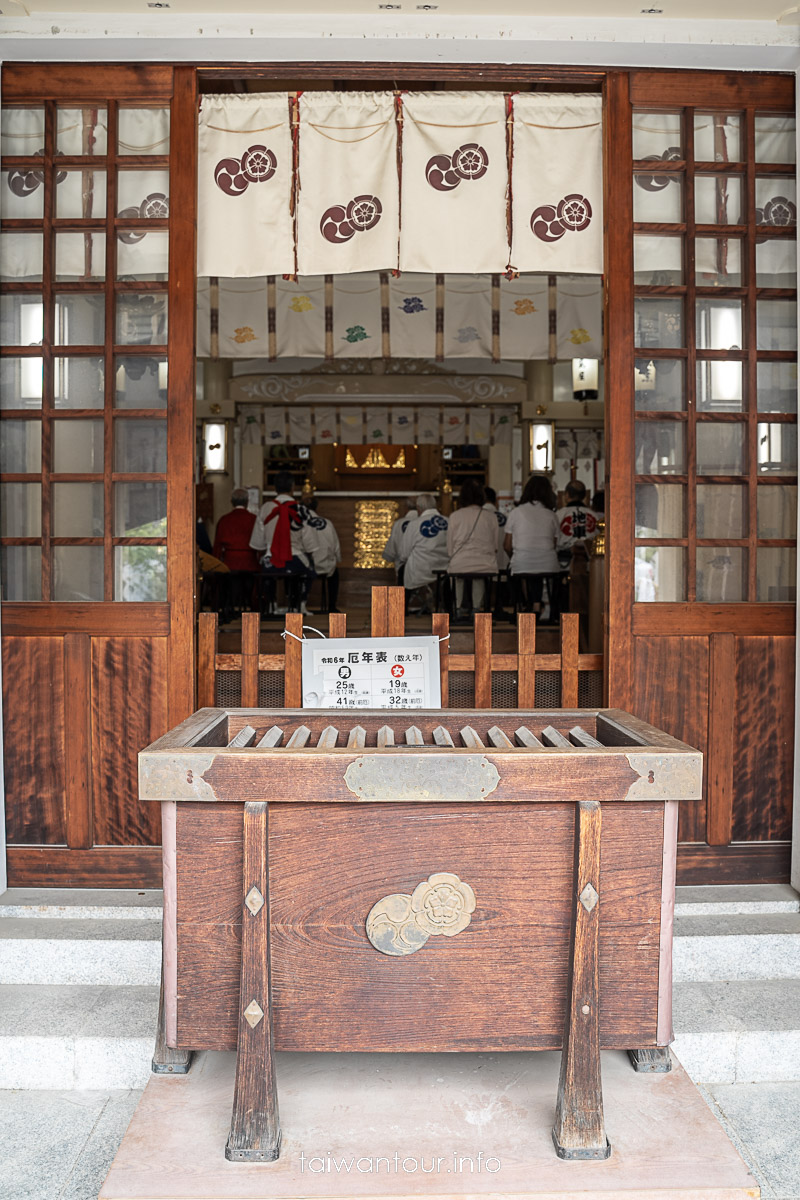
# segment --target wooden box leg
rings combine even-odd
[[[567,990],[567,1003],[556,1114],[552,1135],[558,1158],[570,1160],[595,1160],[608,1158],[611,1151],[604,1125],[599,1041],[598,994],[598,942],[600,894],[601,807],[597,801],[580,801],[577,807],[575,849],[574,902]]]
[[[268,802],[246,802],[244,808],[243,846],[244,854],[241,969],[238,1024],[238,1052],[231,1128],[225,1151],[227,1160],[265,1162],[278,1160],[281,1137],[275,1077],[270,970],[268,870]]]
[[[168,1046],[166,1040],[166,1028],[164,990],[163,950],[163,938],[162,941],[162,968],[156,1041],[151,1066],[152,1072],[156,1074],[186,1074],[190,1070],[192,1059],[192,1051],[173,1049]]]
[[[643,1048],[628,1050],[628,1056],[635,1070],[640,1073],[666,1073],[672,1071],[672,1064],[669,1047],[647,1047]]]

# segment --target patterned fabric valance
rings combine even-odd
[[[279,445],[312,443],[319,445],[341,443],[352,445],[382,443],[396,445],[424,444],[429,445],[511,445],[512,431],[518,419],[518,410],[512,407],[491,405],[474,409],[431,404],[418,406],[400,402],[373,406],[341,406],[331,403],[324,404],[281,406],[239,405],[239,419],[243,443],[248,444]]]
[[[498,276],[370,273],[329,277],[200,280],[198,284],[197,352],[200,357],[242,359],[301,359],[404,358],[438,360],[458,358],[524,361],[603,357],[602,284],[599,278],[523,275],[511,280]]]
[[[279,94],[203,96],[199,119],[198,275],[242,278],[269,275],[326,275],[399,270],[416,273],[514,273],[520,271],[602,274],[602,101],[599,95],[481,93],[305,92],[298,95]]]

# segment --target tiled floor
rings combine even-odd
[[[141,1093],[137,1091],[88,1092],[72,1091],[0,1092],[0,1196],[5,1200],[95,1200]],[[700,1090],[762,1186],[762,1200],[800,1200],[800,1140],[798,1136],[800,1105],[800,1083],[720,1085]]]

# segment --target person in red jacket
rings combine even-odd
[[[218,521],[212,553],[218,558],[232,571],[257,572],[259,567],[257,552],[249,545],[256,519],[255,514],[247,510],[248,494],[244,488],[236,488],[231,495],[232,510],[221,517]]]

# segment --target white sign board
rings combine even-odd
[[[304,640],[302,646],[302,687],[304,708],[389,708],[438,708],[441,704],[439,649],[439,638],[431,636],[419,637]]]

